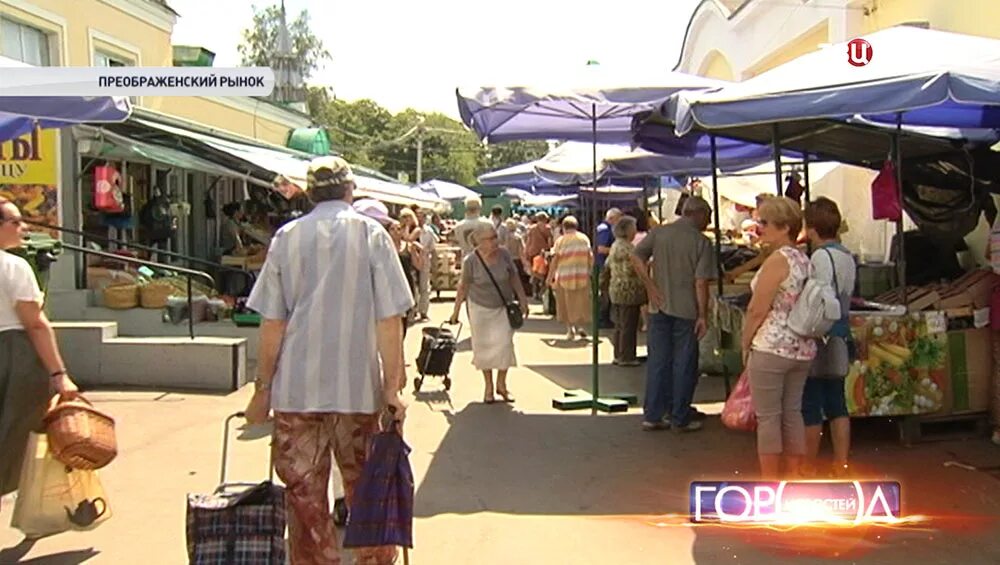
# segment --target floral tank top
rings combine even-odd
[[[771,309],[752,341],[752,349],[789,359],[805,361],[813,360],[816,355],[817,347],[814,339],[800,336],[791,331],[787,326],[788,317],[801,292],[810,274],[811,264],[807,255],[792,246],[784,246],[777,251],[785,257],[789,267],[789,274],[781,284],[772,304]],[[756,289],[759,274],[751,281],[751,288]]]

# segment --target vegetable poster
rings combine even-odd
[[[0,142],[0,195],[14,202],[20,209],[25,219],[55,225],[59,225],[59,158],[57,150],[57,131],[52,129],[36,129],[32,132],[17,139]]]
[[[853,363],[845,384],[849,412],[853,416],[881,416],[923,414],[937,411],[942,408],[948,381],[947,334],[930,332],[924,318],[920,315],[906,316],[851,316],[852,333],[858,348],[858,360]]]

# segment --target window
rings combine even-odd
[[[51,66],[49,35],[44,31],[16,21],[0,17],[0,52],[4,56],[36,66]]]
[[[94,59],[95,66],[102,67],[121,67],[134,66],[134,62],[103,51],[97,50]]]

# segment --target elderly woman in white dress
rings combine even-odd
[[[473,353],[473,365],[483,373],[485,381],[484,402],[488,404],[495,402],[495,395],[499,396],[506,402],[513,402],[513,398],[509,392],[506,381],[508,370],[517,364],[513,343],[514,330],[509,323],[506,313],[506,304],[515,299],[519,300],[522,313],[526,317],[528,313],[527,299],[513,258],[507,250],[500,247],[496,230],[491,224],[484,223],[472,233],[474,252],[467,255],[463,261],[461,278],[450,323],[457,323],[462,305],[467,302]],[[493,371],[497,372],[495,390],[493,382]]]

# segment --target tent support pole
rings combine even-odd
[[[717,267],[717,290],[716,301],[724,295],[724,270],[721,255],[722,240],[721,219],[718,188],[717,147],[715,135],[710,135],[711,162],[712,176],[712,206],[714,217],[715,250]],[[730,393],[730,378],[728,367],[723,359],[723,373],[725,392],[727,399]],[[712,323],[721,337],[720,325],[717,314]],[[718,307],[712,309],[717,313]]]
[[[901,289],[902,304],[907,304],[907,289],[905,241],[904,214],[901,210],[900,218],[896,223],[896,229],[898,245],[897,275]],[[902,151],[901,139],[902,135],[902,112],[898,112],[896,118],[896,128],[894,138],[894,155],[896,175],[897,195],[902,210],[903,196]]]
[[[630,406],[638,405],[637,395],[629,393],[600,395],[599,382],[600,311],[599,292],[599,270],[595,259],[591,274],[592,352],[592,389],[589,393],[581,389],[564,391],[563,398],[553,400],[553,408],[564,410],[591,409],[592,415],[596,415],[598,411],[611,412],[626,412]],[[592,103],[590,119],[592,127],[592,197],[590,201],[592,209],[590,210],[592,231],[592,251],[596,260],[597,246],[596,230],[598,222],[597,162],[598,122],[596,103]],[[584,197],[580,190],[581,212],[586,213],[583,207]]]
[[[807,153],[803,155],[803,171],[804,195],[803,210],[811,201],[811,189],[809,171],[809,155]],[[807,251],[810,256],[812,255],[813,247],[811,241],[807,241]]]
[[[599,298],[599,270],[596,260],[598,247],[597,234],[598,219],[597,192],[597,114],[596,103],[593,102],[591,119],[592,131],[592,177],[595,198],[593,202],[592,217],[592,223],[594,234],[592,245],[595,259],[592,271],[591,291],[592,297],[592,396],[593,394],[592,414],[596,414],[598,409],[598,402],[600,397],[599,390],[600,303]]]
[[[805,203],[808,204],[811,200],[811,193],[810,176],[809,167],[810,163],[808,154],[805,154],[803,160],[803,181],[805,185],[804,188]]]
[[[781,150],[779,130],[779,125],[775,122],[772,126],[772,140],[774,167],[775,171],[776,193],[779,197],[783,195],[782,182],[782,167]]]

